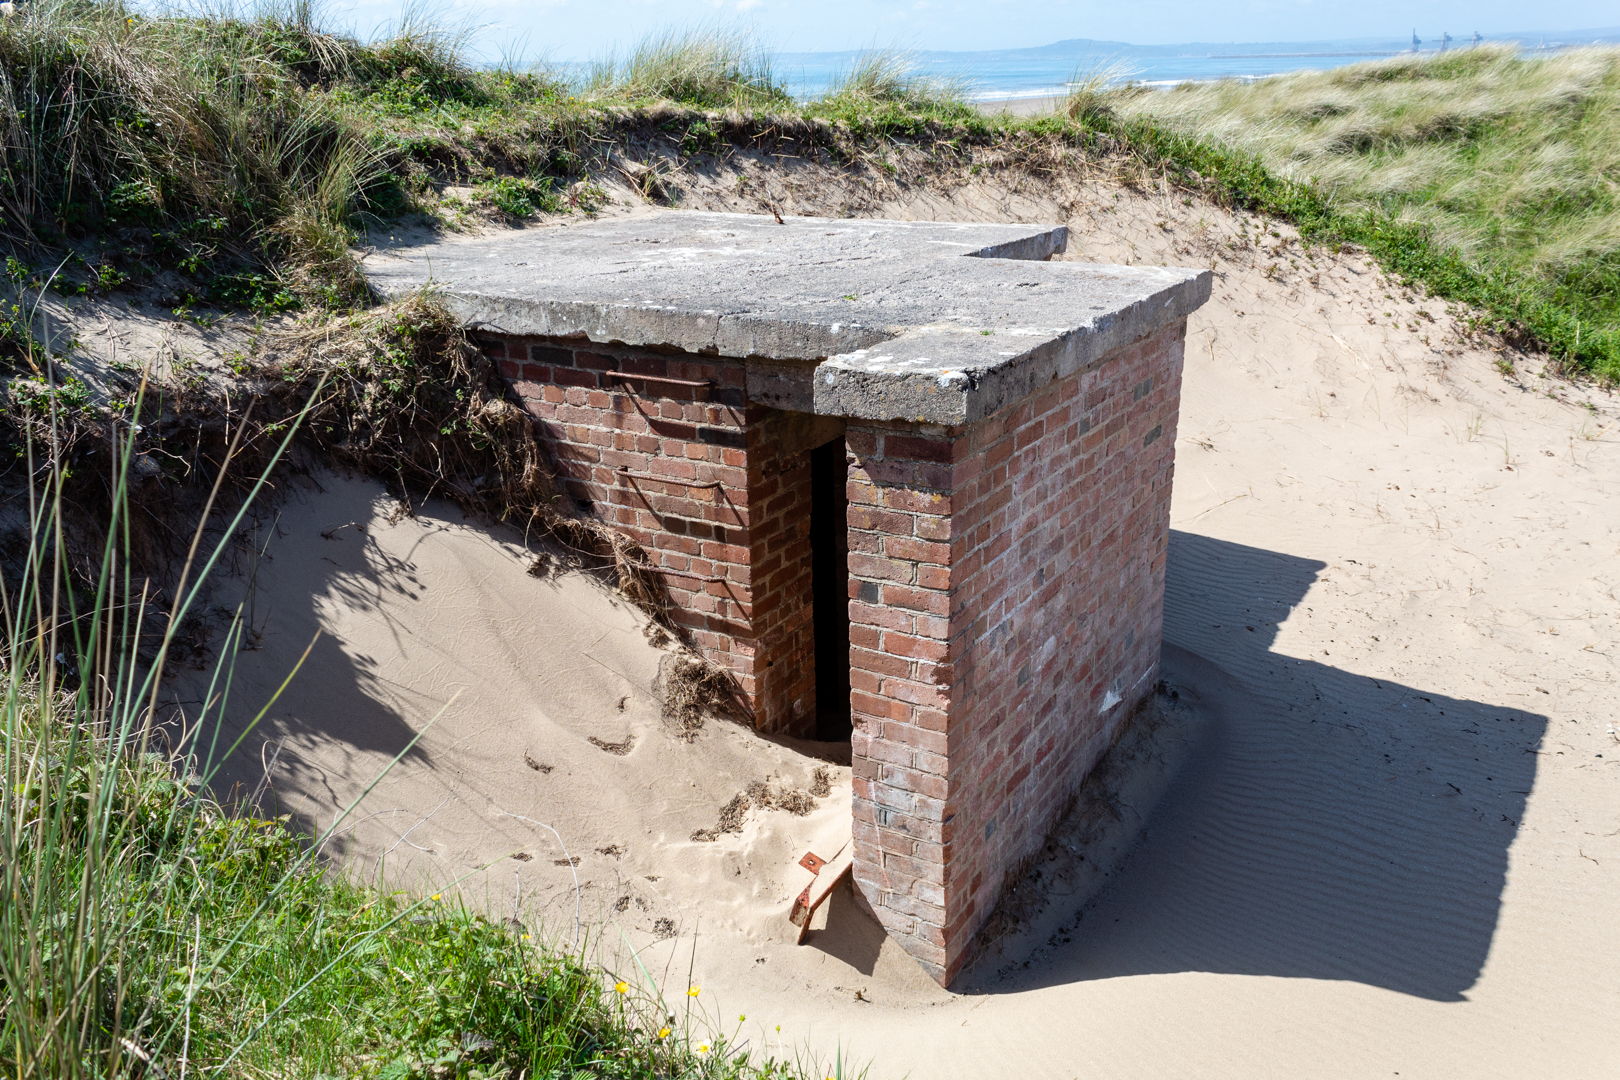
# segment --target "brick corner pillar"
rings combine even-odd
[[[1118,727],[1156,682],[1163,617],[1164,576],[1185,322],[1181,317],[967,426],[852,420],[847,427],[853,740],[855,879],[887,930],[943,986],[970,958],[974,937],[997,903],[1008,871],[1037,849]]]

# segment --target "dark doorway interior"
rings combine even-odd
[[[840,437],[812,450],[812,556],[817,712],[816,738],[825,741],[844,741],[851,737],[848,597],[846,461],[844,439]]]

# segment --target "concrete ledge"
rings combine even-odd
[[[369,279],[384,296],[434,286],[469,326],[499,334],[561,338],[814,366],[813,388],[781,386],[780,398],[831,416],[953,424],[970,423],[1194,310],[1209,297],[1208,271],[1048,262],[1067,245],[1064,227],[795,218],[671,211],[604,221],[390,245],[367,255],[362,264]]]
[[[1209,272],[1064,263],[1046,269],[1075,274],[1072,296],[1098,301],[1090,306],[1098,315],[1066,331],[1014,327],[986,332],[952,325],[917,329],[875,346],[832,357],[815,369],[814,411],[866,419],[905,420],[951,425],[972,423],[989,416],[1056,379],[1091,368],[1113,352],[1198,309],[1210,296],[1212,276]]]

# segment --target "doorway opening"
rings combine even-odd
[[[844,440],[841,436],[811,450],[812,481],[811,534],[817,719],[816,738],[823,741],[849,741],[851,734],[849,637],[847,535],[847,466]]]

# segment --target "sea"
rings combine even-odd
[[[915,51],[908,56],[915,73],[963,83],[971,100],[995,101],[1063,95],[1074,81],[1101,74],[1111,83],[1132,82],[1165,89],[1187,81],[1249,80],[1301,70],[1318,70],[1413,53],[1432,53],[1484,43],[1513,43],[1527,55],[1546,54],[1588,44],[1620,45],[1620,26],[1550,33],[1534,32],[1453,35],[1440,30],[1423,37],[1415,29],[1409,36],[1305,42],[1241,42],[1146,46],[1088,39],[1070,39],[1039,47],[981,52]],[[774,73],[798,99],[819,97],[838,76],[849,70],[861,54],[854,52],[780,53],[773,57]]]

